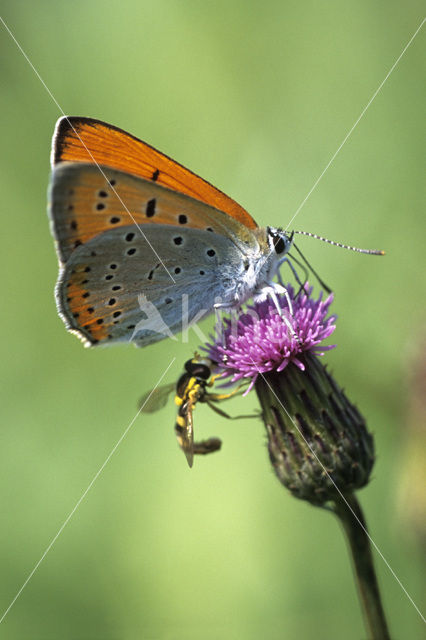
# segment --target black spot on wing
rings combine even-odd
[[[152,217],[155,215],[156,205],[156,199],[154,198],[150,200],[149,200],[146,205],[146,216],[148,217]]]

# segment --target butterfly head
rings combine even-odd
[[[286,256],[289,252],[293,244],[293,232],[289,233],[279,228],[271,227],[267,227],[261,231],[265,234],[262,248],[263,260],[257,261],[255,267],[255,274],[254,281],[250,283],[251,287],[251,293],[256,295],[259,293],[263,295],[265,288],[269,288],[281,264],[287,260]]]
[[[279,261],[288,253],[293,243],[294,232],[289,233],[279,228],[267,227],[267,236],[269,248],[272,255],[276,256],[276,259]]]

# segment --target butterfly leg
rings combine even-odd
[[[294,314],[291,299],[285,286],[271,281],[262,291],[262,296],[269,296],[272,300],[280,316],[287,328],[290,336],[295,339],[298,343],[301,342],[290,321],[286,316],[283,311],[277,296],[277,293],[284,296],[287,302],[289,315],[293,318]]]
[[[263,293],[271,298],[272,302],[274,303],[275,307],[287,328],[289,332],[292,337],[298,339],[292,325],[289,319],[285,316],[278,299],[277,293],[283,295],[287,301],[289,314],[293,318],[293,306],[290,297],[286,288],[282,285],[275,282],[271,282],[268,286],[263,289]]]
[[[224,347],[226,346],[224,342],[225,341],[222,320],[222,310],[221,312],[222,307],[221,303],[216,303],[214,304],[215,316],[215,330],[216,336],[217,338],[221,337],[222,346]]]
[[[226,347],[225,337],[223,329],[222,316],[222,310],[228,310],[232,313],[236,313],[235,319],[238,320],[238,314],[240,310],[239,305],[236,309],[234,304],[230,303],[220,302],[216,302],[214,305],[215,314],[216,322],[216,334],[218,339],[221,338],[222,343],[222,347]]]
[[[298,273],[295,268],[290,259],[286,256],[279,261],[277,269],[277,278],[280,285],[284,286],[281,275],[280,268],[282,264],[287,263],[291,270],[295,279],[299,286],[299,293],[301,290],[305,291],[305,286],[307,279],[307,271],[304,266],[300,264],[301,268],[303,268],[305,275],[305,281],[302,283]]]

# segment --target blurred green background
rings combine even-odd
[[[285,226],[422,20],[421,1],[339,2],[192,1],[56,2],[3,1],[2,16],[66,114],[91,116],[113,123],[146,140],[206,178],[244,205],[261,225]],[[174,407],[172,402],[158,415],[139,417],[6,617],[0,630],[8,638],[323,639],[359,639],[365,636],[344,538],[332,516],[292,498],[276,480],[269,465],[263,424],[252,421],[227,422],[200,405],[195,416],[197,437],[221,436],[224,444],[221,453],[198,459],[190,472],[173,436]],[[140,351],[131,346],[89,351],[64,329],[53,300],[57,262],[45,212],[51,134],[60,112],[4,28],[0,24],[2,247],[1,447],[0,610],[6,609],[134,416],[139,396],[155,384],[174,355],[176,360],[166,379],[173,381],[200,341],[194,334],[188,344],[166,341]],[[413,523],[420,507],[399,489],[420,482],[404,452],[410,438],[411,374],[419,351],[423,300],[424,212],[421,208],[422,170],[421,124],[423,119],[425,34],[423,28],[297,217],[294,226],[358,246],[387,249],[386,258],[367,257],[338,250],[310,239],[300,239],[299,245],[335,292],[334,310],[339,316],[335,338],[340,347],[325,357],[337,379],[367,418],[376,440],[377,461],[370,485],[360,493],[373,539],[417,605],[422,606],[420,547]],[[375,561],[394,638],[421,638],[421,618],[378,554]],[[253,395],[229,403],[230,413],[249,412],[257,406]],[[207,333],[213,320],[202,324]]]

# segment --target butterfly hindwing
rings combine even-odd
[[[241,253],[230,238],[203,230],[169,225],[145,224],[143,237],[134,225],[111,228],[74,249],[60,273],[56,292],[58,308],[69,330],[78,334],[87,345],[134,341],[139,346],[147,345],[179,332],[183,324],[200,319],[212,311],[215,299],[225,297],[230,286],[229,270],[231,266],[236,279],[241,278]],[[154,253],[153,246],[162,260]]]

